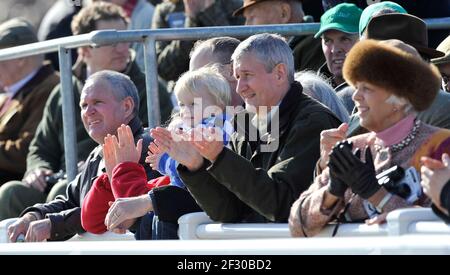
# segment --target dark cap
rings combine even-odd
[[[444,56],[444,53],[428,47],[428,36],[426,23],[418,17],[408,14],[392,13],[394,14],[385,14],[373,17],[369,22],[366,28],[366,37],[370,39],[382,40],[395,39],[401,40],[401,41],[414,47],[420,54],[429,58],[435,58]]]
[[[264,2],[270,0],[244,0],[243,2],[243,6],[233,12],[233,16],[238,16],[242,15],[242,14],[244,10],[245,9],[258,3]],[[277,1],[286,1],[284,0],[274,0]],[[300,2],[302,2],[302,0],[297,0]]]
[[[37,36],[35,31],[33,27],[29,22],[24,19],[20,18],[15,18],[5,22],[0,25],[0,48],[7,48],[27,44],[31,43],[38,42]]]

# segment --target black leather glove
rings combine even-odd
[[[353,192],[357,194],[364,199],[368,199],[373,195],[381,188],[377,181],[371,152],[368,146],[365,147],[365,162],[360,161],[361,150],[357,149],[354,155],[352,152],[352,146],[349,146],[349,142],[339,142],[333,149],[330,155],[329,166],[335,176],[351,188]]]
[[[346,190],[347,190],[348,186],[342,181],[335,176],[332,175],[332,174],[330,170],[330,181],[327,188],[328,192],[337,197],[343,198]]]
[[[338,178],[334,169],[328,165],[329,169],[329,173],[330,181],[327,188],[328,192],[337,197],[343,198],[346,190],[347,190],[348,186],[342,180]],[[344,146],[348,146],[350,150],[352,149],[352,145],[349,141],[345,141],[337,144],[341,144]]]

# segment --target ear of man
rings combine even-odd
[[[275,75],[275,79],[276,77],[277,82],[283,83],[286,81],[288,72],[287,73],[287,68],[285,64],[281,63],[275,66],[273,72]]]
[[[282,20],[281,24],[285,24],[290,22],[291,18],[291,8],[290,4],[286,2],[282,2],[280,5],[281,13],[281,20]]]
[[[122,104],[123,109],[126,117],[131,117],[133,114],[134,107],[134,103],[133,99],[129,96],[127,96],[127,97],[123,99]]]

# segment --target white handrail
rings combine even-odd
[[[450,233],[450,226],[446,224],[433,213],[430,208],[410,208],[408,209],[398,209],[388,214],[386,223],[379,225],[368,225],[361,223],[348,223],[340,224],[335,237],[353,237],[396,236],[412,234],[422,234],[445,235]],[[215,239],[239,239],[262,238],[283,238],[290,237],[288,226],[286,223],[275,224],[271,223],[266,224],[248,223],[227,224],[215,223],[209,219],[207,215],[203,212],[198,212],[185,215],[179,218],[179,239],[186,240]],[[329,224],[316,237],[331,237],[336,227],[336,224]]]

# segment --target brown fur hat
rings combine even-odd
[[[345,80],[354,87],[357,82],[363,81],[373,85],[382,87],[397,96],[408,100],[416,111],[421,111],[427,109],[432,103],[440,88],[440,78],[438,69],[433,65],[426,62],[414,55],[392,46],[368,39],[359,42],[351,49],[346,58],[343,69],[343,75]]]

